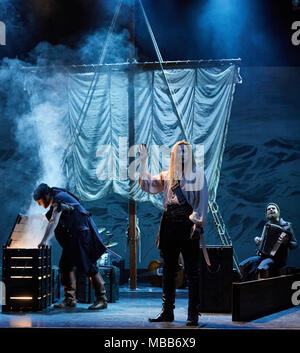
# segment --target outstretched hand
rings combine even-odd
[[[261,238],[260,237],[256,237],[255,236],[254,241],[257,246],[260,245],[261,241]]]
[[[138,146],[138,152],[140,157],[140,161],[143,162],[145,162],[147,160],[148,156],[148,150],[146,144],[142,144]]]

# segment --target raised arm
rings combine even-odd
[[[148,172],[147,168],[148,158],[148,151],[146,145],[141,145],[138,147],[138,151],[140,156],[140,171],[138,181],[140,188],[144,191],[151,194],[156,194],[162,192],[164,189],[164,179],[162,173],[161,173],[157,175],[153,176],[149,173]]]

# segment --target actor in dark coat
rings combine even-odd
[[[96,302],[88,308],[91,309],[102,309],[107,307],[107,300],[105,294],[104,282],[101,275],[98,271],[95,263],[106,250],[106,248],[99,235],[97,228],[88,211],[82,206],[77,198],[66,190],[54,187],[50,188],[47,184],[40,184],[34,193],[34,198],[37,203],[45,208],[51,206],[46,215],[49,222],[42,240],[39,246],[46,245],[54,233],[57,240],[62,248],[62,255],[59,264],[65,295],[65,299],[54,307],[63,308],[67,306],[76,306],[76,280],[74,272],[75,267],[80,271],[91,277],[96,296]]]

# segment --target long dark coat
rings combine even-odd
[[[63,190],[52,188],[53,204],[57,204],[59,208],[61,203],[73,206],[74,210],[70,212],[66,211],[62,212],[59,222],[54,232],[57,240],[63,249],[60,261],[59,266],[62,271],[66,271],[70,270],[75,266],[80,270],[86,273],[90,270],[91,266],[97,261],[106,250],[106,248],[102,241],[96,226],[90,214],[80,203],[77,199],[67,192]],[[53,211],[53,205],[46,215],[49,220]]]

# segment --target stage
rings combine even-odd
[[[136,290],[130,290],[127,285],[120,286],[120,298],[118,302],[114,303],[109,303],[107,309],[98,311],[91,311],[87,309],[89,304],[78,303],[77,308],[61,309],[54,309],[53,306],[39,312],[23,312],[1,313],[0,318],[0,328],[23,328],[94,329],[154,329],[159,330],[163,329],[214,330],[300,330],[300,306],[296,306],[289,309],[248,322],[232,322],[231,314],[225,314],[203,313],[199,318],[199,326],[194,328],[186,327],[185,324],[187,313],[187,289],[178,289],[176,297],[175,321],[171,323],[150,323],[147,317],[152,317],[159,313],[161,306],[161,288],[151,287],[141,284],[139,284]]]

